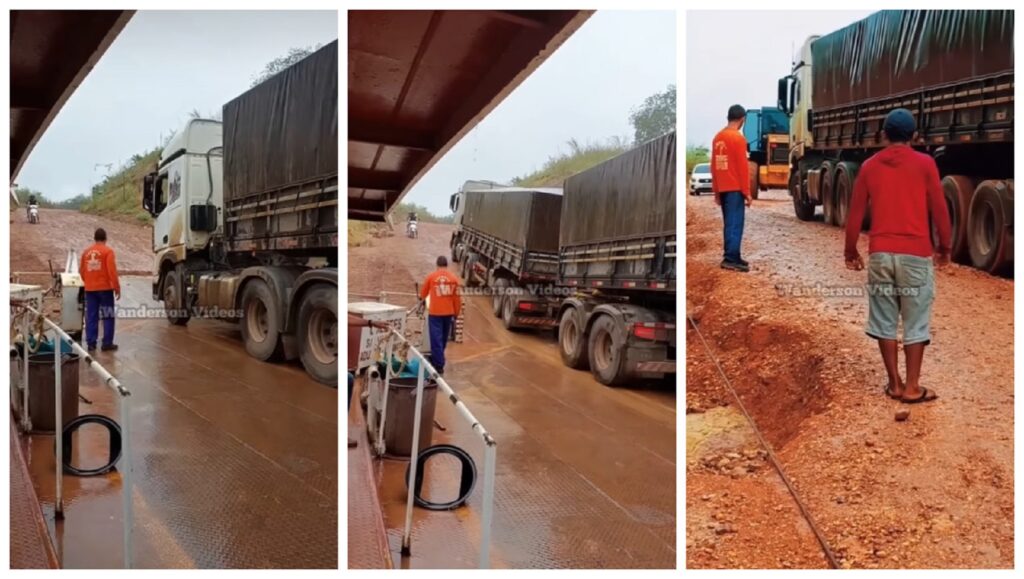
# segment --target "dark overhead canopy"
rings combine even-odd
[[[593,11],[558,10],[542,11],[349,11],[348,94],[349,119],[348,152],[348,218],[379,221],[437,161],[557,49],[591,15]]]
[[[10,94],[10,162],[12,183],[35,145],[70,96],[79,86],[134,13],[134,11],[108,11],[12,10],[10,14],[11,29]]]

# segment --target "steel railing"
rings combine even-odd
[[[131,568],[132,556],[132,481],[130,407],[127,398],[132,394],[84,349],[56,324],[42,315],[40,311],[18,300],[12,300],[11,305],[36,316],[43,326],[55,331],[54,364],[54,375],[56,474],[55,517],[63,518],[63,473],[64,461],[63,452],[62,375],[63,339],[70,344],[74,352],[80,355],[90,369],[97,373],[120,400],[119,406],[122,432],[122,450],[118,466],[122,479],[123,509],[123,533],[124,567]],[[32,429],[29,408],[29,352],[30,316],[22,314],[23,362],[22,385],[23,391],[22,414],[23,429],[27,432]]]
[[[409,555],[411,550],[412,521],[420,444],[420,432],[424,385],[427,379],[433,380],[444,394],[444,398],[453,404],[458,415],[465,420],[479,437],[484,445],[483,487],[479,568],[490,568],[490,548],[496,469],[496,443],[494,439],[449,385],[437,372],[424,355],[396,330],[390,328],[385,347],[386,367],[381,394],[380,420],[376,434],[375,449],[381,457],[386,451],[384,435],[390,381],[394,374],[392,363],[396,342],[404,344],[408,350],[407,356],[418,360],[418,366],[410,468],[407,484],[407,501],[402,546],[402,555]],[[376,412],[372,405],[373,396],[370,396],[371,404],[370,413]]]

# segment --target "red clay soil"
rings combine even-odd
[[[907,407],[882,395],[885,377],[875,343],[863,334],[867,300],[861,294],[865,273],[846,270],[842,257],[842,232],[835,227],[797,221],[785,192],[768,192],[748,210],[743,250],[753,269],[749,274],[721,271],[721,216],[711,197],[687,198],[687,307],[757,425],[773,447],[844,568],[1013,568],[1013,283],[957,264],[938,272],[932,343],[926,354],[922,383],[940,393],[940,401]],[[769,467],[741,473],[734,466],[687,457],[687,566],[692,568],[817,567],[825,563],[817,542],[780,537],[792,523],[792,502]],[[736,406],[694,331],[688,329],[687,418],[716,408]],[[894,421],[895,412],[903,407],[912,410],[907,422]],[[720,501],[723,488],[731,499]]]
[[[133,273],[141,275],[150,273],[153,267],[152,230],[150,226],[127,222],[71,210],[49,209],[40,209],[40,222],[34,225],[27,222],[24,208],[14,208],[12,212],[10,256],[11,262],[11,272],[49,272],[48,260],[52,260],[55,272],[63,270],[67,250],[73,248],[79,253],[93,243],[94,230],[100,226],[106,230],[109,244],[115,251],[119,271],[125,274]],[[37,278],[26,283],[41,283]]]

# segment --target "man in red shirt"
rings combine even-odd
[[[857,249],[857,242],[865,213],[870,206],[871,227],[869,234],[868,283],[869,312],[866,333],[877,340],[888,376],[886,395],[907,403],[928,402],[937,398],[935,392],[919,384],[925,346],[930,343],[930,319],[935,290],[933,265],[941,268],[949,264],[951,249],[951,224],[936,164],[933,158],[910,147],[916,135],[916,124],[912,114],[907,109],[895,109],[888,114],[883,124],[883,132],[890,145],[863,163],[855,182],[852,202],[846,225],[845,258],[848,269],[863,270],[865,265]],[[901,380],[898,371],[897,328],[901,317],[903,321],[903,343],[906,360],[906,382]],[[939,247],[932,248],[931,221],[936,225]]]
[[[103,343],[101,348],[104,352],[117,350],[118,346],[113,343],[116,317],[115,300],[120,298],[120,288],[114,252],[106,243],[107,236],[104,229],[98,227],[94,234],[94,243],[82,253],[79,269],[85,291],[86,325],[86,338],[87,348],[90,352],[95,350],[97,341],[99,320],[103,319]]]
[[[447,269],[447,257],[439,256],[436,261],[437,269],[425,278],[420,294],[420,299],[429,299],[428,319],[430,343],[430,363],[443,376],[445,363],[445,347],[452,331],[454,320],[461,311],[460,281],[454,274]]]
[[[741,256],[741,244],[744,225],[745,207],[750,207],[752,200],[747,155],[747,142],[741,131],[746,115],[745,109],[739,105],[734,105],[729,108],[727,116],[728,125],[716,134],[712,143],[712,160],[711,164],[712,184],[716,204],[721,205],[724,225],[724,254],[721,268],[744,272],[749,271],[749,265]]]

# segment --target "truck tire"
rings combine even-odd
[[[609,315],[600,315],[591,326],[587,345],[590,369],[595,378],[602,384],[610,386],[620,385],[624,383],[628,377],[625,368],[625,338],[621,330]]]
[[[517,291],[511,287],[509,292],[502,301],[501,320],[506,330],[515,332],[519,329],[514,324],[514,316],[517,303],[514,292]]]
[[[759,167],[757,163],[752,161],[748,161],[748,169],[750,184],[751,195],[753,199],[758,199],[759,195]]]
[[[809,221],[813,220],[815,212],[815,205],[810,201],[803,197],[800,189],[800,175],[799,170],[791,171],[789,182],[789,191],[793,200],[795,216],[802,221]]]
[[[857,164],[849,162],[841,162],[836,165],[834,181],[835,213],[835,224],[841,228],[845,227],[851,205],[854,184],[857,172]]]
[[[826,225],[832,226],[836,225],[835,217],[836,219],[834,188],[833,170],[831,161],[824,161],[821,166],[821,194],[823,213],[823,220]]]
[[[473,253],[469,253],[465,258],[463,262],[463,280],[466,287],[476,287],[479,285],[474,278],[474,273],[475,265],[478,260],[478,256]]]
[[[183,281],[184,275],[183,268],[176,266],[165,274],[161,295],[163,299],[165,311],[168,320],[172,325],[183,326],[187,325],[190,319],[190,315],[186,307],[184,296]]]
[[[252,357],[262,361],[276,360],[282,357],[283,347],[280,324],[279,306],[267,284],[262,279],[255,279],[248,282],[243,291],[241,302],[242,316],[240,327],[245,349]]]
[[[1007,213],[1009,194],[1005,182],[993,180],[981,181],[976,189],[970,207],[967,226],[968,247],[973,265],[979,269],[993,273],[998,273],[1005,268],[1004,243],[1008,236],[1004,234],[1012,221],[1012,214]],[[1012,199],[1008,205],[1012,212]]]
[[[585,334],[580,313],[577,308],[571,307],[563,311],[558,328],[558,340],[561,357],[564,365],[570,368],[578,370],[585,370],[589,368],[589,362],[587,350],[587,335]]]
[[[942,179],[943,192],[951,222],[951,257],[954,262],[961,263],[970,263],[970,257],[967,240],[967,219],[976,184],[971,178],[961,175],[948,175]],[[933,227],[932,235],[934,247],[938,247],[938,240],[937,229]]]
[[[509,286],[508,280],[503,278],[499,278],[494,281],[492,291],[492,312],[496,318],[502,318],[503,304],[505,294],[504,290]]]
[[[317,284],[307,291],[300,306],[297,323],[300,357],[303,366],[309,375],[319,382],[336,388],[338,383],[337,298],[337,288],[326,284]]]

